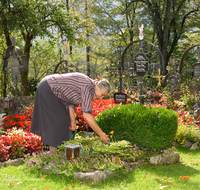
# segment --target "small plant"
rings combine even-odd
[[[36,154],[26,156],[26,168],[29,169],[47,170],[50,172],[55,172],[61,174],[70,175],[74,175],[74,173],[79,171],[86,172],[90,172],[96,170],[102,170],[106,169],[113,170],[117,170],[125,168],[127,164],[127,161],[134,161],[145,158],[150,154],[145,150],[141,149],[135,145],[131,145],[131,143],[124,140],[116,142],[111,142],[108,144],[103,143],[98,136],[85,137],[81,137],[77,135],[75,139],[65,142],[60,146],[58,151],[54,155],[50,155],[44,152]],[[81,145],[81,151],[79,157],[75,159],[71,160],[67,160],[64,155],[64,146],[69,144],[76,144]],[[111,131],[110,135],[113,135],[113,131]]]
[[[184,85],[181,85],[181,88],[182,94],[180,98],[180,100],[184,102],[186,104],[182,107],[186,110],[192,110],[192,108],[196,102],[195,97],[193,94],[192,96],[189,90],[189,87]]]
[[[191,115],[190,117],[189,112],[185,111],[180,111],[176,114],[179,116],[178,121],[178,128],[175,139],[179,144],[184,144],[184,140],[186,139],[194,143],[200,141],[200,136],[199,125],[198,127],[195,120]]]
[[[199,142],[200,140],[200,131],[193,126],[186,124],[188,123],[183,122],[179,122],[178,128],[175,139],[179,144],[184,144],[184,140],[186,139],[192,142],[192,143]]]
[[[159,100],[159,104],[160,103],[166,107],[168,109],[173,109],[175,106],[175,102],[174,93],[171,93],[167,91],[163,91],[161,99]]]

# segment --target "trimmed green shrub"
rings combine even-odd
[[[112,131],[114,131],[114,140],[118,141],[123,140],[127,140],[133,144],[137,144],[137,146],[151,150],[162,150],[171,147],[175,137],[178,125],[176,113],[172,110],[170,110],[160,107],[148,107],[140,105],[130,104],[128,105],[121,105],[113,107],[103,111],[103,112],[98,114],[98,115],[95,119],[97,123],[104,132],[108,134]]]

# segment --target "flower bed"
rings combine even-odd
[[[21,157],[28,153],[32,153],[37,151],[41,151],[43,147],[40,137],[30,132],[31,120],[32,118],[33,106],[30,107],[23,111],[19,114],[14,115],[10,115],[4,118],[2,127],[3,129],[3,133],[0,137],[0,162],[10,159]],[[197,129],[199,129],[200,125],[196,123],[194,117],[190,116],[189,112],[181,111],[176,111],[179,116],[178,123],[179,121],[179,127],[177,133],[176,140],[181,144],[186,137],[193,142],[199,139],[199,134]],[[111,108],[120,104],[115,104],[113,98],[106,100],[105,99],[92,101],[93,117],[95,117],[104,110]],[[91,130],[89,126],[83,117],[81,113],[81,107],[80,105],[76,108],[75,115],[76,113],[76,118],[78,129],[78,131],[89,131]],[[150,106],[163,106],[167,108],[165,104],[153,104]]]

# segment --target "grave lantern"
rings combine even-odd
[[[193,115],[198,118],[198,117],[200,114],[200,108],[197,102],[192,108],[193,108]]]
[[[12,98],[8,97],[6,97],[3,101],[3,107],[6,109],[12,108],[13,102]]]
[[[78,156],[79,158],[80,150],[81,146],[79,145],[74,144],[70,144],[65,146],[64,145],[65,154],[65,158],[66,156],[67,160],[76,159]]]

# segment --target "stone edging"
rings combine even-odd
[[[10,166],[8,165],[12,166],[16,166],[20,165],[24,163],[24,159],[22,158],[18,158],[13,160],[8,160],[4,162],[0,162],[0,167],[1,167]]]

